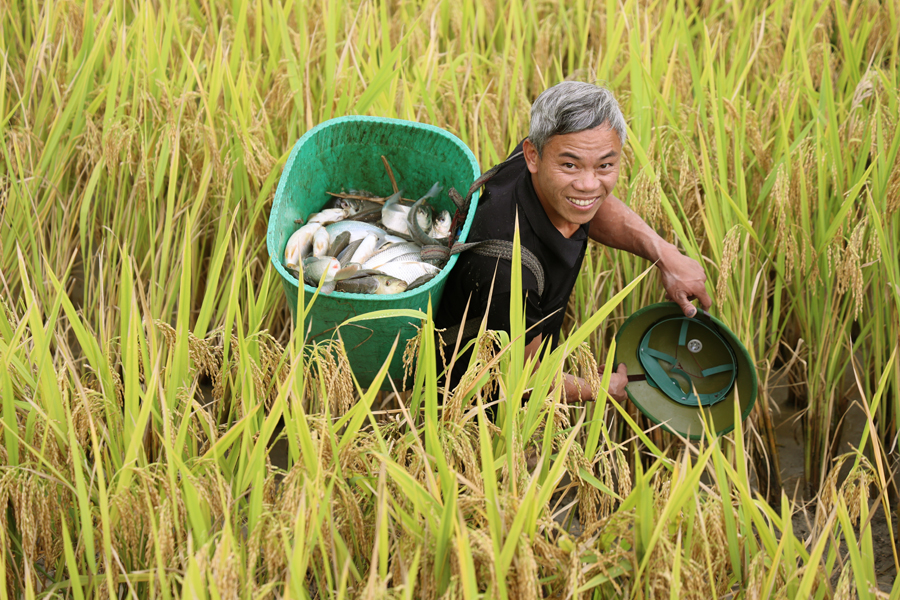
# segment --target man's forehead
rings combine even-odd
[[[549,149],[554,155],[580,157],[588,154],[601,153],[603,157],[615,156],[621,153],[621,142],[616,132],[604,124],[595,128],[571,133],[554,135],[549,138],[544,149]]]

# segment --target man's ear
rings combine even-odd
[[[526,138],[523,143],[523,151],[527,166],[530,172],[533,174],[537,173],[538,169],[538,163],[540,159],[536,147]]]

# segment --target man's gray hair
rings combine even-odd
[[[545,145],[552,136],[579,132],[597,127],[605,123],[618,135],[620,141],[624,146],[626,138],[626,123],[618,104],[611,92],[606,88],[585,82],[565,81],[543,91],[532,105],[529,139],[541,156]]]

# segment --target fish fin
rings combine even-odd
[[[428,282],[436,276],[432,273],[427,273],[421,276],[420,276],[408,284],[406,291],[414,289],[423,285]]]
[[[428,199],[432,199],[436,197],[439,192],[443,189],[442,185],[438,182],[435,182],[431,188],[427,191],[423,198]]]
[[[357,263],[350,263],[345,266],[336,272],[333,278],[334,281],[339,281],[353,277],[360,269],[362,267]]]
[[[400,199],[404,190],[399,188],[398,191],[393,194],[385,199],[383,207],[386,207],[392,204],[398,203]]]
[[[348,244],[338,257],[337,257],[342,267],[344,267],[349,263],[350,259],[353,255],[363,240],[359,239]]]

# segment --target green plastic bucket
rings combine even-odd
[[[399,188],[404,189],[404,198],[419,198],[437,181],[444,188],[435,204],[436,209],[447,209],[453,214],[456,208],[446,193],[451,186],[464,195],[481,171],[470,149],[457,137],[437,127],[402,120],[360,116],[347,116],[326,121],[307,132],[294,146],[280,179],[268,222],[267,245],[271,261],[281,277],[291,314],[295,322],[300,281],[282,265],[285,243],[297,228],[296,219],[306,219],[321,208],[329,198],[326,192],[338,192],[342,189],[363,189],[379,194],[389,194],[392,188],[381,156],[388,160]],[[448,273],[458,259],[454,255],[441,272],[424,286],[397,295],[370,295],[335,292],[318,296],[302,328],[311,344],[337,336],[338,326],[354,374],[362,387],[368,387],[384,363],[399,333],[399,343],[389,367],[389,376],[397,382],[403,378],[402,354],[406,342],[417,333],[418,320],[407,318],[378,319],[342,325],[350,317],[386,309],[416,309],[426,311],[430,299],[434,308],[440,299]],[[477,206],[477,192],[458,239],[465,241]],[[305,302],[310,302],[316,289],[304,284]],[[386,380],[383,387],[388,390],[391,384]]]

